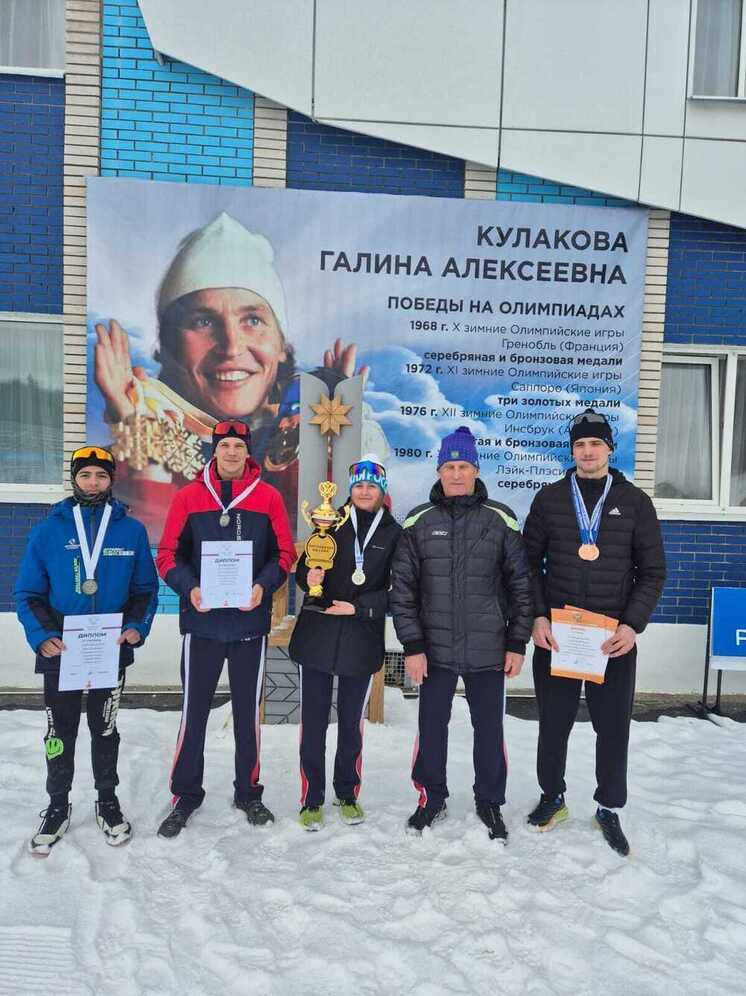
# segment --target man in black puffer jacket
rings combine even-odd
[[[589,409],[575,417],[569,431],[574,467],[559,481],[544,487],[535,496],[523,531],[534,582],[535,618],[533,671],[540,723],[536,771],[542,792],[540,802],[528,817],[529,823],[544,831],[567,818],[564,777],[568,740],[577,713],[582,681],[551,674],[551,651],[559,649],[551,631],[551,608],[576,607],[618,619],[618,628],[601,649],[609,656],[603,685],[586,681],[586,700],[596,735],[597,823],[612,848],[625,855],[630,851],[615,811],[624,806],[627,798],[627,755],[636,671],[636,636],[644,630],[660,596],[665,579],[665,558],[658,520],[651,499],[608,465],[613,446],[612,430],[604,416]]]
[[[404,647],[406,671],[420,685],[418,740],[415,747],[412,778],[420,797],[418,807],[407,823],[408,832],[418,833],[446,815],[446,774],[448,727],[458,675],[463,677],[474,733],[475,799],[477,812],[493,839],[508,839],[499,808],[504,804],[507,767],[503,738],[504,679],[519,674],[534,615],[527,560],[514,514],[508,507],[490,499],[479,475],[477,445],[469,429],[462,426],[442,441],[438,461],[438,481],[431,491],[430,502],[414,509],[407,518],[394,559],[390,603],[397,634]]]

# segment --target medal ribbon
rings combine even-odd
[[[362,570],[365,549],[372,538],[375,531],[383,515],[383,506],[379,509],[372,521],[361,549],[358,538],[357,529],[358,527],[356,509],[354,505],[351,505],[350,512],[350,518],[352,522],[354,533],[354,553],[356,570]]]
[[[244,489],[239,495],[235,497],[227,507],[223,505],[221,500],[215,490],[209,475],[209,464],[204,466],[203,475],[203,480],[208,490],[221,509],[223,514],[227,514],[232,509],[236,506],[253,491],[260,481],[260,476]]]
[[[106,532],[112,512],[112,507],[108,502],[105,506],[92,551],[90,549],[85,531],[81,509],[77,503],[73,507],[73,513],[86,579],[91,580],[95,579],[95,572],[101,553]]]
[[[582,543],[595,545],[599,530],[601,517],[604,504],[612,484],[612,476],[608,474],[604,491],[596,504],[590,518],[574,472],[571,478],[571,486],[576,518],[581,537]]]

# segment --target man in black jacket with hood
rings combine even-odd
[[[596,735],[597,811],[594,820],[611,847],[625,856],[630,850],[617,813],[627,802],[627,754],[635,684],[636,636],[644,630],[661,594],[665,578],[665,558],[658,520],[651,499],[608,465],[613,448],[612,428],[603,415],[588,409],[574,418],[569,432],[574,465],[561,480],[542,488],[534,499],[523,532],[533,577],[535,606],[533,671],[539,715],[537,770],[542,796],[527,822],[545,831],[567,818],[564,778],[568,740],[577,713],[582,681],[551,674],[551,651],[559,649],[551,629],[551,609],[572,606],[618,619],[618,629],[601,648],[609,656],[603,685],[586,682],[586,701]]]
[[[407,824],[407,831],[418,834],[446,815],[447,784],[446,779],[448,727],[458,676],[463,678],[474,731],[474,791],[477,815],[487,825],[491,839],[508,840],[499,808],[504,804],[507,766],[503,735],[505,678],[519,675],[533,619],[531,585],[527,561],[515,516],[508,507],[490,499],[480,478],[476,443],[469,429],[463,426],[442,440],[438,461],[438,480],[431,490],[430,501],[409,512],[394,560],[390,604],[398,637],[404,646],[406,671],[420,686],[418,736],[415,746],[412,777],[420,802]]]

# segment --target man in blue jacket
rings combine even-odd
[[[119,735],[115,724],[127,666],[133,661],[133,648],[142,644],[149,631],[157,605],[158,580],[145,530],[140,522],[127,516],[127,507],[111,497],[115,463],[110,451],[96,446],[85,446],[72,453],[71,465],[73,495],[54,506],[47,518],[32,530],[14,591],[18,616],[30,645],[36,654],[36,672],[44,675],[44,696],[48,727],[44,740],[47,764],[47,789],[50,799],[39,829],[29,843],[31,854],[45,858],[69,827],[71,808],[69,797],[73,779],[75,746],[80,719],[82,690],[59,691],[60,654],[66,649],[62,641],[65,615],[123,613],[118,682],[115,688],[88,690],[87,718],[91,736],[92,767],[98,798],[95,808],[97,823],[110,845],[126,844],[131,835],[131,824],[123,817],[116,794]]]

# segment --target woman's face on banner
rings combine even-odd
[[[251,415],[264,404],[275,382],[279,364],[287,358],[283,336],[271,307],[264,298],[247,289],[237,288],[209,288],[192,293],[179,302],[177,322],[167,332],[167,343],[163,342],[161,379],[198,407],[217,418],[239,418]]]

